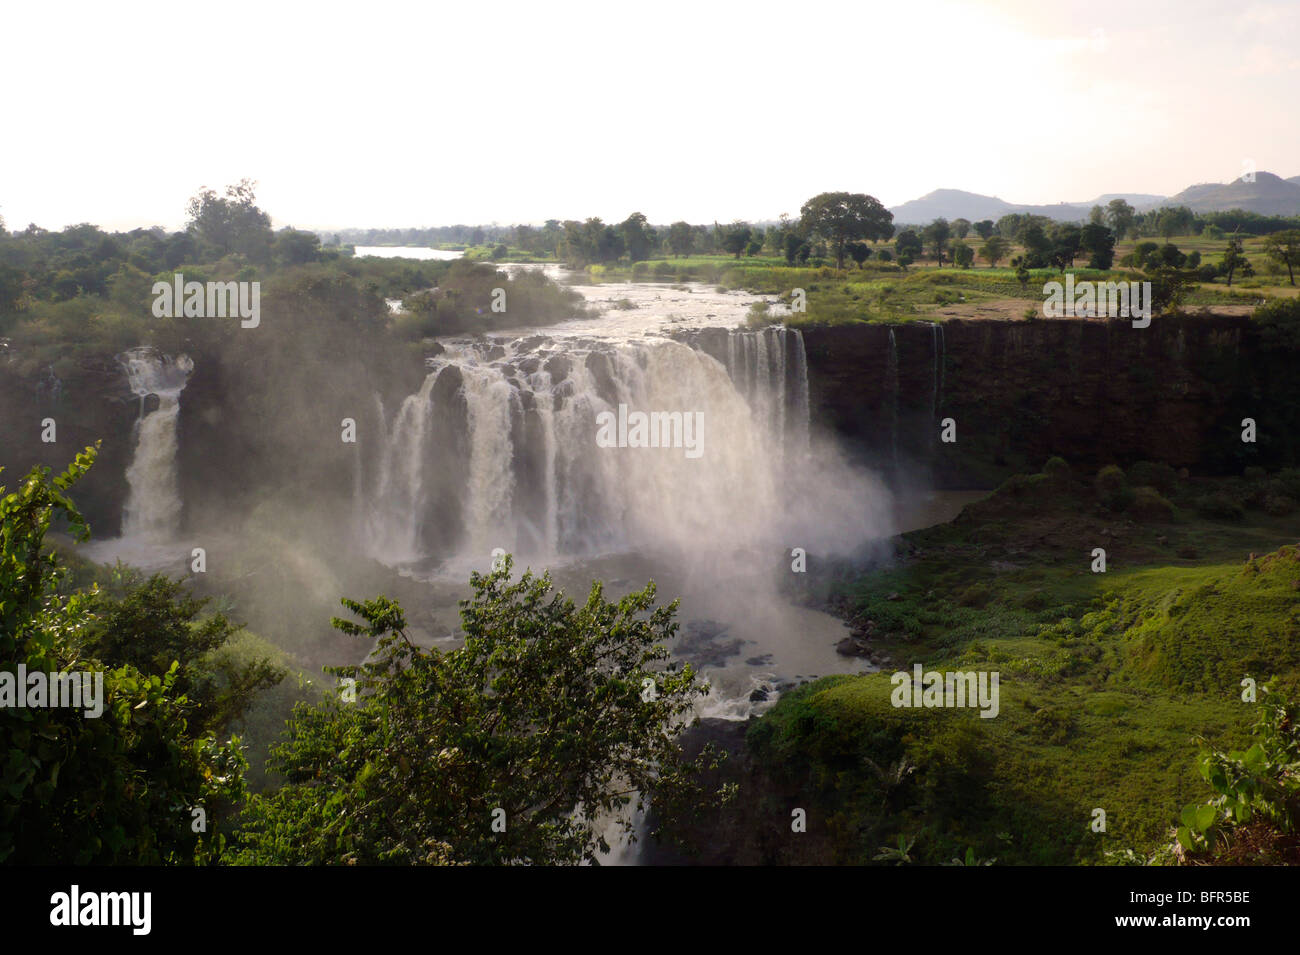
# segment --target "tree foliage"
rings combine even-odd
[[[96,451],[88,448],[60,475],[51,479],[47,468],[34,468],[12,494],[0,494],[0,668],[13,673],[23,664],[28,672],[103,674],[102,715],[91,718],[83,707],[41,706],[0,707],[0,861],[21,864],[158,864],[209,860],[221,851],[225,839],[194,830],[192,809],[202,807],[210,820],[242,796],[245,763],[236,740],[221,745],[210,735],[195,734],[188,721],[194,705],[177,689],[178,668],[174,663],[161,673],[145,673],[130,664],[109,668],[85,651],[96,593],[64,593],[60,585],[67,573],[44,539],[57,515],[79,540],[88,537],[87,525],[66,492],[92,465]]]
[[[869,195],[844,192],[826,192],[813,197],[801,207],[801,229],[822,238],[829,243],[838,268],[843,269],[847,243],[854,240],[878,240],[891,238],[893,215],[875,198]]]
[[[677,603],[655,608],[654,584],[615,603],[606,602],[598,582],[582,607],[553,592],[549,574],[510,580],[511,562],[507,557],[493,574],[470,576],[475,596],[461,603],[465,645],[447,653],[413,644],[401,606],[386,598],[343,602],[362,622],[334,619],[336,628],[376,643],[365,664],[329,670],[356,683],[357,700],[296,709],[286,741],[273,753],[272,766],[287,776],[286,787],[250,803],[240,860],[258,863],[571,863],[596,859],[607,846],[602,829],[610,818],[652,793],[674,794],[690,786],[697,766],[683,759],[676,738],[703,689],[690,667],[664,666]]]

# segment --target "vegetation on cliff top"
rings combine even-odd
[[[902,837],[914,861],[940,863],[967,853],[1005,863],[1066,864],[1168,856],[1181,807],[1205,797],[1195,746],[1235,750],[1259,716],[1260,706],[1243,701],[1242,681],[1275,679],[1281,693],[1300,681],[1300,546],[1278,543],[1300,539],[1300,516],[1262,503],[1283,490],[1300,493],[1294,472],[1216,481],[1189,481],[1153,464],[1132,468],[1129,475],[1165,485],[1115,497],[1113,482],[1076,479],[1060,462],[1042,474],[1017,477],[951,523],[903,536],[895,567],[823,582],[850,620],[891,661],[880,674],[825,678],[786,694],[747,734],[755,768],[738,801],[760,815],[788,804],[808,806],[809,832],[822,861],[867,863]],[[890,673],[920,663],[928,670],[1001,672],[999,717],[981,720],[976,710],[896,709],[891,703]],[[1201,517],[1196,504],[1208,494],[1234,496],[1245,504],[1238,519]],[[1169,510],[1133,510],[1140,498],[1156,495],[1170,504]],[[1094,546],[1106,550],[1106,571],[1094,574]],[[1094,831],[1097,808],[1105,811],[1105,832]]]

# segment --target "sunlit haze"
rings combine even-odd
[[[7,143],[0,157],[0,213],[11,228],[92,222],[106,228],[183,224],[185,199],[198,190],[252,177],[275,224],[309,228],[527,222],[594,216],[617,221],[636,209],[655,222],[776,218],[822,190],[866,191],[891,206],[940,188],[958,188],[1023,203],[1082,201],[1107,192],[1175,193],[1194,183],[1232,180],[1247,161],[1285,177],[1300,174],[1300,125],[1293,120],[1300,75],[1300,7],[1292,3],[936,2],[925,6],[857,1],[818,4],[814,16],[795,15],[788,3],[659,3],[631,15],[608,3],[411,4],[382,2],[296,6],[235,2],[217,6],[48,4],[6,9]],[[1208,137],[1203,123],[1229,117],[1232,126]]]

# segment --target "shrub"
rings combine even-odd
[[[1123,511],[1133,501],[1133,493],[1127,482],[1124,472],[1117,466],[1112,465],[1101,468],[1093,483],[1100,503],[1110,511]]]
[[[1149,486],[1143,486],[1137,488],[1134,492],[1132,501],[1128,509],[1137,519],[1149,521],[1168,521],[1173,519],[1174,513],[1173,505],[1154,488]]]
[[[1169,465],[1162,463],[1146,461],[1139,461],[1129,469],[1128,478],[1133,485],[1152,487],[1164,495],[1172,494],[1177,486],[1178,479],[1177,472]]]
[[[1197,499],[1195,507],[1199,515],[1209,518],[1238,521],[1244,517],[1244,509],[1240,502],[1224,493],[1220,492],[1203,495]]]
[[[1066,742],[1072,734],[1074,727],[1074,721],[1069,713],[1048,705],[1034,713],[1031,723],[1034,734],[1044,741],[1055,744],[1061,744]]]
[[[1041,472],[1055,483],[1063,483],[1069,480],[1071,476],[1071,471],[1067,462],[1062,458],[1058,456],[1052,456],[1045,464]]]
[[[1286,516],[1294,511],[1296,503],[1292,498],[1282,495],[1269,494],[1265,497],[1262,506],[1267,513],[1273,516]]]
[[[1294,769],[1300,756],[1300,707],[1271,683],[1264,687],[1266,695],[1258,703],[1260,716],[1252,731],[1254,742],[1244,750],[1219,751],[1202,739],[1197,761],[1198,772],[1216,795],[1203,803],[1183,806],[1176,832],[1177,854],[1184,861],[1195,855],[1218,857],[1212,861],[1242,864],[1294,864],[1298,854],[1293,834],[1300,830],[1300,779]]]

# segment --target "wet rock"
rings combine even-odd
[[[685,626],[685,635],[679,638],[673,654],[678,658],[699,666],[725,667],[727,658],[739,655],[745,641],[739,638],[725,639],[728,631],[726,626],[713,620],[704,619],[689,621]]]
[[[852,636],[847,636],[838,642],[835,648],[837,653],[843,656],[854,657],[867,657],[871,652],[865,639]]]

